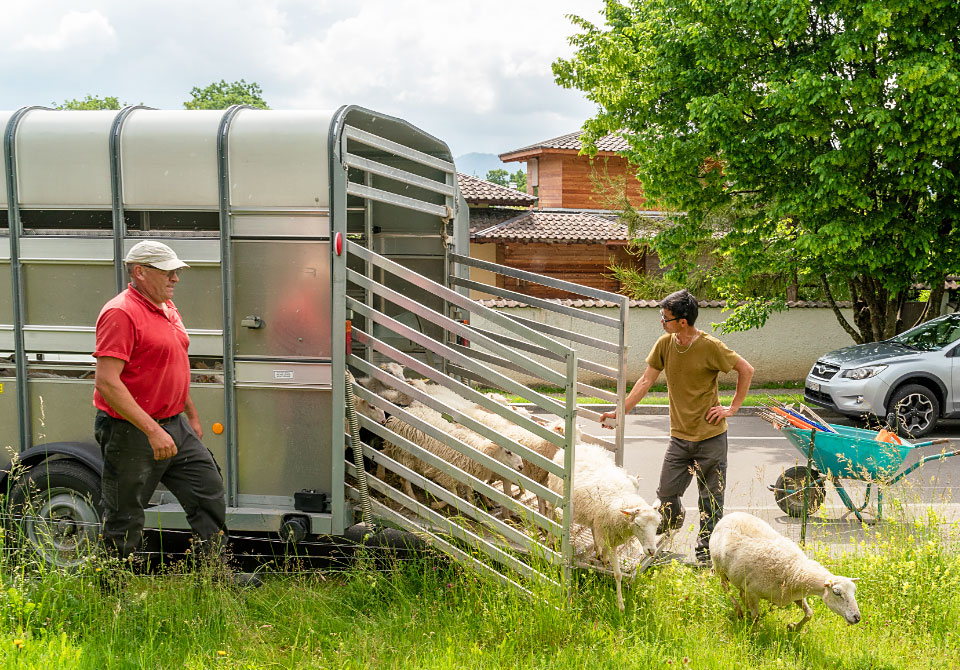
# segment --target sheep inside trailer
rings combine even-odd
[[[540,530],[533,537],[495,519],[470,501],[454,500],[454,508],[471,512],[473,521],[459,527],[418,500],[400,499],[390,482],[369,480],[342,457],[345,441],[345,374],[348,364],[358,376],[383,374],[377,364],[391,359],[469,399],[477,400],[473,380],[521,394],[564,422],[564,438],[488,399],[489,410],[572,453],[576,392],[590,390],[576,381],[579,368],[602,369],[616,380],[624,358],[625,299],[606,339],[588,337],[604,351],[620,353],[614,366],[581,360],[560,334],[510,319],[467,298],[470,262],[467,215],[448,146],[404,121],[353,106],[331,112],[255,110],[238,106],[225,111],[163,111],[130,106],[119,112],[70,112],[31,108],[1,113],[4,177],[0,186],[0,318],[0,354],[11,361],[0,369],[0,439],[16,456],[3,473],[4,485],[34,506],[22,519],[36,550],[53,563],[72,563],[94,544],[98,519],[100,454],[92,436],[94,322],[101,305],[127,285],[122,257],[140,239],[157,239],[171,246],[189,266],[174,296],[190,336],[191,394],[204,426],[204,440],[224,472],[229,531],[301,538],[342,534],[357,521],[359,498],[372,496],[380,520],[429,535],[437,546],[484,569],[543,576],[489,536],[512,537],[556,569],[570,564],[569,528],[482,482],[467,482]],[[185,513],[169,492],[159,489],[146,510],[147,528],[187,530]],[[571,463],[560,466],[480,423],[470,428],[568,481]],[[567,390],[560,400],[532,392],[511,379],[508,372],[519,369]],[[570,501],[518,473],[501,470],[498,474],[564,508]],[[359,415],[360,426],[383,439],[393,438],[372,412]],[[403,413],[360,388],[356,397],[381,411]],[[391,468],[376,449],[363,445],[364,455]],[[499,329],[469,327],[470,314]],[[455,479],[464,475],[440,462],[437,466]],[[416,485],[442,498],[429,480]],[[444,405],[437,411],[471,422]],[[481,546],[479,559],[464,548]]]

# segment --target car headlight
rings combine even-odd
[[[858,380],[863,380],[875,376],[887,368],[887,365],[876,365],[872,366],[866,366],[847,370],[842,373],[842,377]]]

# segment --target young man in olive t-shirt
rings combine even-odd
[[[699,305],[694,296],[684,289],[670,295],[660,302],[662,326],[666,332],[657,340],[646,360],[648,367],[625,399],[625,411],[629,412],[649,390],[663,371],[667,377],[671,439],[663,462],[657,494],[663,519],[659,532],[680,528],[685,518],[680,499],[695,475],[698,484],[700,521],[696,550],[697,561],[706,564],[709,560],[709,537],[722,514],[727,458],[726,419],[738,411],[748,391],[754,370],[752,366],[716,338],[695,328]],[[738,373],[736,393],[729,408],[719,404],[718,375],[733,370]],[[616,411],[604,413],[604,417],[616,417]]]

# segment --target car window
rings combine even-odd
[[[899,343],[925,351],[936,351],[960,339],[960,313],[948,315],[929,321],[894,337],[890,341]]]

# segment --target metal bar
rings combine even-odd
[[[375,254],[348,240],[347,245],[348,252],[376,265],[392,274],[408,281],[416,286],[426,289],[469,313],[481,315],[488,321],[549,348],[554,347],[561,351],[565,351],[569,348],[543,335],[535,330],[517,323],[511,319],[479,304],[455,291],[427,279],[391,260]]]
[[[455,188],[444,183],[372,160],[348,153],[343,157],[344,166],[357,168],[366,172],[392,179],[396,181],[447,196],[455,194]]]
[[[438,548],[466,566],[471,567],[477,571],[491,576],[506,586],[510,586],[527,595],[534,597],[530,591],[493,568],[487,565],[434,534],[431,530],[405,517],[386,506],[374,500],[373,505],[379,517],[386,519],[397,526],[412,532],[431,546]],[[352,487],[348,486],[344,489],[354,500],[359,501],[359,492]]]
[[[236,401],[236,388],[234,318],[232,243],[232,218],[230,198],[229,159],[229,130],[235,117],[242,109],[254,109],[247,105],[232,105],[221,116],[217,136],[218,178],[218,204],[220,235],[220,252],[223,328],[222,340],[223,348],[224,401],[224,433],[226,461],[224,465],[227,506],[237,506],[239,472],[238,453],[238,421]]]
[[[421,518],[431,522],[434,527],[457,539],[471,544],[492,559],[511,568],[525,577],[542,579],[554,582],[525,563],[505,552],[497,546],[486,540],[465,527],[458,524],[417,501],[410,498],[401,492],[375,478],[371,478],[370,483],[375,490],[413,511]],[[355,466],[349,468],[348,473],[352,475],[356,475]],[[345,466],[353,465],[345,462]]]
[[[499,333],[476,327],[471,327],[471,330],[503,344],[509,344],[512,348],[526,351],[557,361],[564,361],[564,356],[530,343]],[[616,378],[617,372],[614,368],[583,359],[578,359],[578,368],[598,373],[611,378]]]
[[[599,289],[578,284],[482,260],[456,254],[450,259],[455,262],[519,279],[530,281],[546,286],[605,301],[619,303],[624,296]]]
[[[617,395],[615,394],[585,383],[580,383],[578,382],[576,386],[578,393],[604,399],[615,403],[618,399]]]
[[[954,451],[931,455],[924,457],[897,475],[886,484],[888,485],[892,485],[924,464],[932,460],[940,460],[954,456],[960,455],[960,451]],[[912,445],[915,447],[924,445]]]
[[[20,215],[16,155],[16,134],[22,120],[29,112],[48,108],[35,106],[21,108],[12,114],[6,126],[4,139],[8,210],[8,222],[13,310],[13,332],[17,389],[19,445],[21,453],[32,445],[32,434],[30,404],[26,354],[24,338],[25,310],[23,276],[23,269],[20,259],[20,240],[22,233],[22,223]]]
[[[347,181],[346,186],[346,194],[352,195],[394,205],[412,210],[443,217],[448,216],[449,212],[446,206],[434,204],[397,194],[384,190]]]
[[[367,310],[365,306],[349,297],[348,302],[357,312],[376,323],[386,326],[414,342],[428,348],[434,352],[456,362],[460,365],[479,374],[486,374],[496,381],[499,386],[512,392],[523,395],[543,409],[550,411],[561,406],[556,401],[526,387],[503,375],[478,365],[468,356],[460,354],[456,350],[457,345],[443,345],[402,324],[378,312]]]
[[[554,335],[571,341],[580,343],[601,350],[616,353],[619,351],[617,344],[609,342],[577,333],[571,332],[565,329],[511,314],[503,313],[512,320],[549,335]]]
[[[558,384],[564,381],[561,374],[481,334],[475,330],[435,311],[396,291],[378,283],[373,282],[354,271],[348,269],[348,280],[384,298],[390,302],[432,322],[447,331],[471,339],[476,343],[503,356],[544,379],[551,380]],[[430,342],[437,342],[431,338]]]
[[[441,472],[471,489],[484,495],[503,506],[517,512],[530,521],[534,521],[533,511],[485,482],[467,473],[418,444],[396,433],[387,427],[361,415],[365,420],[361,422],[363,427],[415,457],[428,466]],[[472,454],[464,454],[471,458],[475,455],[483,458],[490,462],[495,462],[474,449],[461,443],[455,438],[411,415],[404,410],[393,406],[391,411],[395,417],[424,434],[454,449],[453,442],[462,445],[457,451],[469,450]],[[382,403],[389,405],[385,400],[379,399],[378,406]]]
[[[532,376],[529,371],[520,366],[498,356],[484,352],[475,348],[466,347],[452,343],[447,346],[452,349],[471,359],[475,359],[481,361],[506,369],[511,370]],[[498,385],[503,388],[523,397],[532,392],[529,387],[521,387],[522,390],[508,389],[502,385]],[[483,383],[490,383],[489,378],[481,377],[476,377],[474,381],[479,381]],[[548,381],[541,378],[542,381]]]
[[[616,401],[616,414],[619,419],[616,423],[615,429],[615,464],[621,467],[623,466],[624,453],[625,421],[626,413],[625,404],[627,377],[627,366],[628,344],[627,331],[629,319],[629,303],[626,297],[622,296],[619,310],[620,324],[618,350],[618,367],[616,377],[617,382]]]
[[[583,309],[557,304],[548,300],[534,297],[471,280],[451,276],[450,281],[455,285],[495,295],[517,301],[532,307],[537,307],[612,328],[619,328],[620,320],[585,311]]]
[[[123,127],[132,112],[141,109],[153,109],[142,105],[130,105],[123,108],[115,117],[111,126],[109,138],[109,148],[112,206],[113,226],[113,241],[116,288],[118,293],[123,291],[126,286],[126,272],[123,261],[124,255],[124,241],[126,233],[125,216],[122,193],[121,148],[120,140],[122,135]]]
[[[540,454],[506,436],[468,415],[439,401],[435,398],[400,379],[378,369],[357,357],[351,357],[350,361],[360,370],[376,378],[386,385],[398,390],[447,417],[451,418],[464,427],[522,457],[540,467],[558,475],[562,474],[562,469]],[[560,448],[564,447],[564,440],[561,436],[518,414],[501,405],[500,409],[513,414],[530,427],[524,429],[532,433],[535,429],[537,435],[546,435],[548,440]],[[538,483],[525,477],[522,473],[511,474],[520,478],[516,483],[525,484],[539,496],[544,495],[548,497],[555,494]],[[355,394],[370,404],[377,405],[379,400],[386,401],[367,389],[361,387]],[[392,409],[388,407],[380,408],[392,413]],[[511,418],[504,417],[519,427]],[[495,401],[488,401],[496,406]]]
[[[454,507],[460,512],[469,516],[480,523],[488,524],[512,542],[521,545],[529,551],[532,544],[540,544],[515,528],[474,505],[429,479],[419,474],[379,451],[363,443],[363,452],[366,457],[417,486],[436,498]],[[543,548],[550,562],[559,561],[560,554],[548,548]],[[551,525],[558,531],[560,525],[551,521]],[[349,460],[344,465],[350,465]]]
[[[561,507],[563,511],[563,526],[561,538],[561,552],[564,558],[564,580],[568,593],[568,597],[572,596],[573,582],[572,574],[573,560],[573,545],[571,539],[571,530],[575,511],[573,501],[575,450],[576,411],[574,385],[576,381],[577,356],[575,351],[570,351],[567,360],[566,408],[567,412],[565,437],[569,441],[564,450],[564,492]]]
[[[578,414],[581,418],[585,418],[599,423],[602,421],[602,414],[589,409],[582,405],[578,409]]]
[[[414,162],[449,173],[456,173],[454,164],[416,150],[399,143],[384,138],[352,126],[344,125],[342,135],[348,139],[356,141],[367,146],[380,149],[397,156],[408,159]]]

